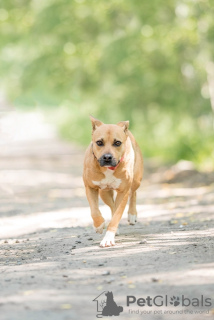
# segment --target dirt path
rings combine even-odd
[[[42,117],[35,114],[21,116],[12,112],[8,114],[2,114],[1,122],[0,181],[0,279],[1,286],[0,307],[0,320],[44,320],[97,319],[96,301],[91,301],[104,291],[112,291],[117,305],[123,307],[123,311],[120,315],[120,319],[214,319],[214,174],[200,174],[187,163],[181,163],[171,168],[159,167],[154,163],[148,162],[146,166],[144,181],[138,193],[138,204],[139,222],[134,226],[128,226],[126,211],[122,219],[116,247],[103,249],[98,246],[101,236],[94,233],[81,177],[83,156],[83,150],[72,145],[58,140],[52,128],[44,123]],[[126,296],[145,298],[149,296],[153,299],[156,295],[163,296],[164,305],[157,307],[152,300],[152,306],[138,306],[136,302],[126,307]],[[101,209],[106,219],[110,218],[109,209],[101,203]],[[186,305],[195,298],[199,306],[182,306],[182,294]],[[202,297],[211,299],[212,306],[202,306]],[[170,305],[172,296],[179,297],[178,305]],[[159,297],[156,301],[159,305],[163,298]],[[169,305],[165,305],[166,295]]]

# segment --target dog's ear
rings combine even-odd
[[[118,123],[117,124],[117,125],[123,128],[125,133],[127,133],[129,126],[129,121],[122,121]]]
[[[90,114],[90,118],[92,125],[92,131],[95,131],[97,127],[101,126],[103,123],[104,122],[99,121],[101,120],[96,119],[92,116]]]

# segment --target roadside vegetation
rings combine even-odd
[[[209,170],[214,169],[214,149],[213,112],[214,104],[213,90],[214,76],[214,8],[210,0],[185,0],[177,1],[169,0],[139,1],[105,0],[95,1],[75,0],[19,1],[3,0],[0,11],[1,76],[0,81],[1,89],[16,107],[22,109],[42,109],[50,120],[56,123],[62,137],[84,145],[89,142],[90,122],[88,116],[91,114],[107,123],[115,123],[122,120],[130,120],[130,126],[146,157],[155,157],[163,161],[172,162],[184,159],[193,161],[198,168]]]

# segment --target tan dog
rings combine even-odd
[[[136,200],[136,190],[139,188],[143,173],[143,159],[140,149],[131,133],[128,129],[129,121],[120,122],[116,125],[112,124],[105,124],[90,116],[92,124],[92,141],[86,151],[84,163],[84,167],[83,178],[85,186],[87,198],[90,206],[91,214],[96,232],[102,233],[105,226],[105,221],[99,210],[98,203],[98,193],[104,202],[111,208],[112,218],[108,226],[105,236],[99,245],[102,247],[115,245],[114,237],[130,194],[128,217],[128,221],[132,226],[137,221]],[[116,190],[117,194],[115,201],[113,195],[113,190]]]

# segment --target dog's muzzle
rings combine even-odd
[[[99,160],[100,166],[114,167],[118,164],[117,163],[113,156],[111,155],[113,154],[108,153],[103,155],[102,155]]]

